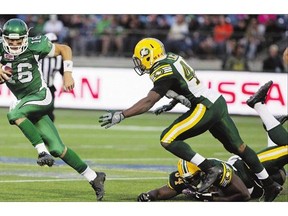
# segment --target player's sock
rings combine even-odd
[[[166,147],[164,148],[167,150],[178,157],[184,160],[189,161],[196,155],[196,151],[195,153],[188,144],[182,141],[174,141],[171,143]]]
[[[61,159],[71,167],[77,171],[77,172],[81,174],[82,173],[87,169],[88,165],[82,160],[81,159],[73,150],[67,147],[67,150],[65,154]]]
[[[33,124],[30,120],[26,119],[25,120],[18,125],[18,126],[22,132],[24,134],[34,147],[36,147],[36,145],[40,143],[44,143],[41,136],[40,135],[37,131],[36,127]]]
[[[273,182],[271,178],[269,178],[269,176],[266,170],[260,162],[258,157],[254,151],[248,146],[246,146],[244,150],[244,152],[239,155],[245,162],[256,175],[257,176],[259,180],[263,180],[263,184],[266,185],[272,184]]]
[[[268,131],[280,124],[280,122],[276,119],[275,118],[268,109],[265,104],[263,104],[259,102],[255,104],[254,108],[259,115],[263,122],[265,126],[267,131]]]
[[[93,170],[88,166],[85,171],[80,174],[82,175],[90,182],[94,180],[97,176],[96,172]]]
[[[269,175],[266,170],[267,169],[262,168],[264,169],[260,172],[259,173],[255,173],[255,174],[260,181],[261,179],[261,181],[265,187],[266,186],[270,185],[274,182],[273,181],[269,176]]]
[[[204,171],[205,170],[210,169],[208,168],[212,167],[211,163],[205,158],[199,154],[197,153],[196,152],[195,156],[189,161],[193,163],[197,166],[202,170]]]
[[[38,154],[42,153],[43,152],[47,152],[45,153],[50,154],[46,147],[44,143],[39,143],[41,144],[37,144],[35,147],[36,151],[37,149]]]

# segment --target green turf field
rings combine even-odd
[[[163,114],[159,116],[149,113],[126,120],[109,129],[102,129],[98,122],[98,117],[105,112],[98,111],[56,110],[56,119],[55,123],[65,144],[78,153],[93,169],[106,172],[107,180],[105,184],[106,193],[103,202],[135,202],[137,195],[141,193],[166,184],[170,172],[176,169],[178,159],[162,147],[159,142],[159,137],[163,129],[179,115],[175,114]],[[23,135],[17,127],[9,125],[6,118],[7,108],[0,108],[0,202],[92,202],[96,200],[94,192],[86,180],[72,169],[57,159],[55,167],[40,167],[36,164],[37,152]],[[266,134],[258,117],[243,117],[235,116],[233,118],[240,131],[245,142],[256,151],[266,147]],[[231,154],[224,150],[223,146],[208,133],[188,140],[195,150],[207,157],[215,157],[226,160]],[[286,183],[281,194],[275,201],[288,201],[288,188]],[[179,197],[174,201],[185,201],[184,197]]]

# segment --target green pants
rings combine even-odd
[[[19,100],[16,106],[11,108],[7,115],[10,124],[15,124],[15,120],[22,118],[26,118],[30,120],[33,124],[42,138],[47,147],[49,151],[53,156],[58,157],[64,152],[65,146],[62,141],[54,124],[48,116],[47,114],[51,109],[53,104],[52,99],[51,93],[48,88],[44,88],[38,92],[34,94],[28,95],[23,98]]]
[[[161,137],[161,142],[168,143],[168,144],[178,140],[182,141],[189,138],[199,135],[209,130],[214,137],[220,141],[229,152],[233,153],[237,153],[240,146],[243,142],[235,125],[233,121],[229,115],[225,99],[221,95],[209,109],[202,104],[198,104],[192,109],[183,114],[179,117],[167,128],[162,132]]]

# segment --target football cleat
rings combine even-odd
[[[274,183],[264,188],[264,201],[267,202],[272,202],[282,190],[283,189],[281,185],[276,182],[272,182]]]
[[[199,184],[198,188],[198,192],[203,192],[211,186],[213,185],[213,183],[217,181],[223,174],[223,166],[221,165],[217,166],[217,165],[208,169],[204,178],[200,184]]]
[[[55,162],[54,158],[49,154],[45,152],[41,152],[38,156],[37,164],[40,166],[42,166],[46,165],[50,167],[53,166],[53,165]]]
[[[259,90],[252,95],[246,102],[246,104],[252,108],[254,108],[255,104],[261,102],[263,104],[264,104],[267,96],[267,93],[269,89],[273,83],[273,81],[270,81],[268,82],[262,86],[261,86]]]
[[[98,201],[101,201],[103,198],[105,193],[104,188],[104,182],[106,179],[106,174],[103,172],[96,172],[97,176],[94,180],[89,182],[94,190]]]

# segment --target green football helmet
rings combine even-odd
[[[6,52],[12,55],[19,55],[25,51],[27,49],[28,45],[28,38],[29,30],[25,22],[19,19],[9,19],[4,25],[2,31],[2,35],[3,47]],[[19,40],[19,43],[16,44],[18,45],[12,44],[11,40]]]

